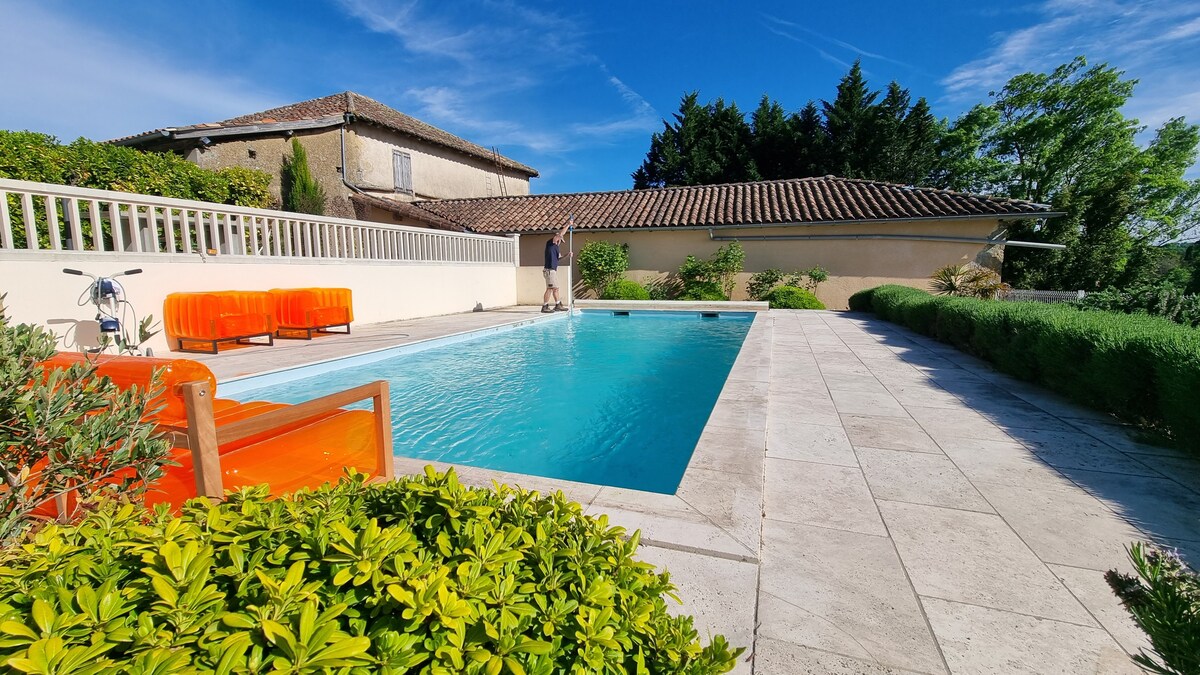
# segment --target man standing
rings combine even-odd
[[[563,306],[560,298],[557,277],[558,262],[564,257],[573,258],[573,251],[569,251],[565,256],[560,253],[560,246],[563,241],[565,233],[573,226],[574,219],[572,214],[568,219],[568,224],[546,241],[543,274],[547,287],[544,294],[542,310],[543,313],[551,313],[555,311],[567,311],[567,308]],[[551,296],[556,304],[551,308]]]

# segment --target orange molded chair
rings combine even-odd
[[[151,403],[162,408],[148,416],[172,441],[175,448],[171,459],[179,465],[164,467],[165,475],[148,488],[146,504],[169,503],[175,511],[186,500],[201,495],[220,499],[226,490],[266,482],[274,494],[336,481],[349,466],[383,479],[392,477],[390,418],[387,384],[379,381],[296,405],[255,401],[243,403],[215,398],[216,380],[207,366],[190,360],[59,353],[44,363],[48,367],[65,368],[86,358],[98,364],[97,374],[110,377],[118,387],[147,386],[156,371],[160,373],[163,390]],[[341,407],[365,398],[374,398],[374,410],[345,410]],[[44,504],[37,515],[50,518],[58,514],[54,501]],[[68,494],[58,501],[73,505],[74,495]],[[194,429],[188,422],[189,408],[197,425]]]
[[[300,289],[272,289],[270,292],[275,301],[275,315],[278,325],[276,337],[312,339],[313,332],[343,332],[328,330],[333,327],[344,326],[346,335],[350,332],[350,324],[353,320],[352,293],[349,288],[302,288]],[[304,331],[304,336],[297,335]]]
[[[276,327],[273,299],[269,293],[261,291],[219,291],[198,293],[175,293],[168,295],[164,303],[164,321],[168,336],[176,340],[178,351],[202,353],[217,353],[219,342],[235,342],[248,345],[248,339],[265,337],[271,345]],[[209,349],[186,348],[187,344],[201,343],[209,345]]]

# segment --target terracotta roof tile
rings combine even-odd
[[[231,128],[250,125],[311,120],[350,113],[357,118],[449,148],[488,162],[497,163],[506,168],[536,177],[538,173],[535,169],[493,152],[459,137],[409,116],[361,94],[348,91],[324,97],[296,103],[264,111],[238,116],[219,122],[198,124],[189,126],[156,130],[111,141],[117,142],[162,131],[182,131],[213,128]]]
[[[577,229],[624,229],[658,227],[705,227],[754,224],[826,223],[947,217],[1036,217],[1050,214],[1048,206],[1027,201],[992,197],[873,181],[828,176],[774,181],[627,191],[519,196],[413,202],[415,206],[479,232],[496,233],[544,232],[560,228],[570,213],[575,215]]]
[[[415,207],[412,203],[384,198],[362,193],[355,193],[350,196],[350,200],[355,207],[356,215],[360,220],[366,220],[366,211],[359,208],[365,206],[373,206],[390,212],[409,220],[414,220],[431,228],[454,231],[465,231],[464,227],[441,216],[424,209]]]

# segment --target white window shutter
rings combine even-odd
[[[393,151],[394,177],[394,186],[396,191],[410,194],[414,194],[411,164],[411,155],[400,151]]]

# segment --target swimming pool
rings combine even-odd
[[[674,492],[752,322],[754,313],[724,312],[709,317],[697,312],[630,311],[627,315],[587,310],[569,318],[538,322],[511,330],[235,394],[235,399],[294,403],[379,379],[390,381],[395,455],[662,493]]]

